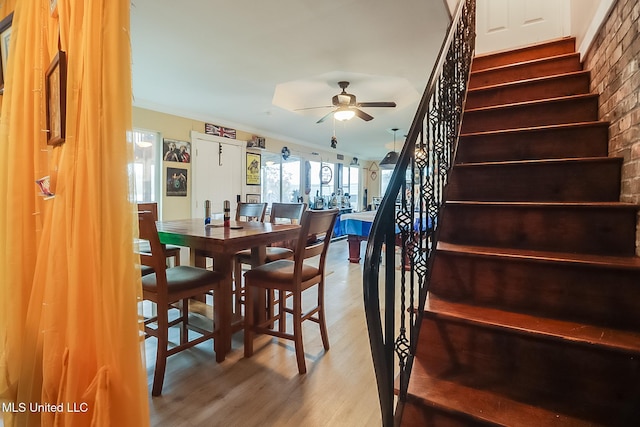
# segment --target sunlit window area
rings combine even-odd
[[[137,129],[130,132],[130,136],[134,149],[134,161],[132,165],[134,193],[133,199],[137,202],[159,202],[159,177],[158,171],[160,159],[160,136],[157,132],[147,131]]]
[[[264,152],[262,155],[263,160],[262,163],[262,200],[270,205],[274,202],[279,202],[288,203],[297,202],[300,195],[301,178],[300,177],[300,158],[291,156],[284,160],[281,155]]]
[[[359,175],[360,169],[356,166],[346,166],[342,168],[342,194],[345,198],[348,196],[350,204],[352,209],[358,210],[359,202]]]

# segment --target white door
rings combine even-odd
[[[478,54],[513,48],[561,37],[569,33],[569,0],[477,0],[477,26],[476,53]]]
[[[231,215],[235,215],[236,200],[242,195],[242,180],[244,168],[244,155],[246,142],[213,136],[192,131],[192,218],[203,218],[205,210],[205,200],[211,200],[211,213],[223,213],[223,201],[229,200],[232,208]]]

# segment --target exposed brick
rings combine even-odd
[[[631,160],[640,160],[640,144],[635,144],[632,146],[631,155]],[[639,180],[640,178],[640,177],[638,178]]]

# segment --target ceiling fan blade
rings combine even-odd
[[[360,107],[366,108],[371,107],[395,107],[397,103],[393,102],[358,102],[357,106]]]
[[[334,113],[336,111],[332,111],[330,112],[317,121],[316,123],[322,123],[324,121]]]
[[[316,109],[325,108],[333,108],[333,106],[328,105],[326,106],[321,106],[311,107],[299,108],[292,111],[300,111]]]
[[[366,121],[369,121],[373,119],[373,116],[372,116],[368,114],[363,111],[356,108],[352,108],[352,111],[354,111],[356,116]]]
[[[363,102],[356,105],[359,107],[396,107],[396,103],[394,102]]]

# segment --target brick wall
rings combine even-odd
[[[609,156],[623,157],[621,201],[640,204],[640,50],[640,3],[636,0],[617,0],[588,53],[583,60],[585,69],[591,70],[591,90],[600,94],[600,118],[611,123],[610,127]],[[640,218],[636,240],[636,251],[640,256]]]

